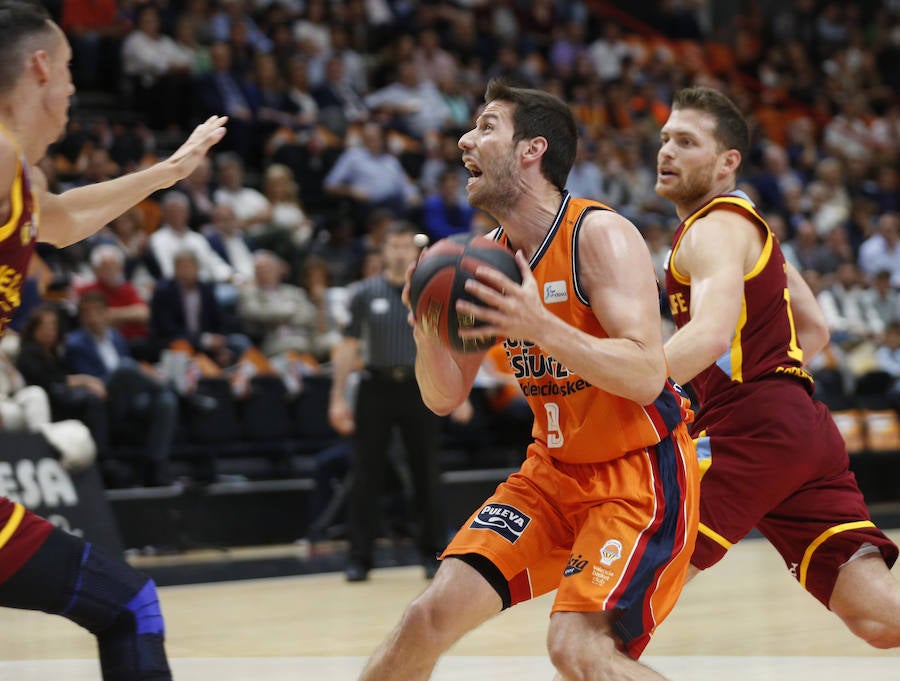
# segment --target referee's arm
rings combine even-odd
[[[340,435],[345,436],[352,434],[355,428],[353,410],[346,396],[347,381],[350,374],[361,367],[360,339],[350,336],[345,336],[333,348],[331,358],[333,372],[328,414],[330,424]]]

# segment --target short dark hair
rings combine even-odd
[[[106,295],[100,291],[87,291],[79,298],[78,305],[79,311],[90,305],[99,305],[105,308],[109,308],[109,301]]]
[[[513,140],[518,141],[543,136],[547,141],[547,149],[542,158],[541,170],[544,177],[562,192],[576,156],[578,133],[576,121],[568,105],[556,96],[540,90],[514,87],[499,79],[494,78],[488,84],[485,95],[485,103],[497,100],[512,103],[514,107],[513,116]]]
[[[53,25],[45,9],[37,3],[4,0],[0,5],[0,94],[9,93],[19,80],[26,58],[26,52],[32,39],[37,36],[50,36],[53,31]]]
[[[724,149],[736,149],[744,160],[748,157],[750,144],[750,135],[748,123],[734,102],[720,91],[706,87],[692,87],[678,91],[673,98],[672,109],[693,109],[710,114],[716,121],[716,127],[714,131],[715,138]]]

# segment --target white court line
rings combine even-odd
[[[643,661],[673,681],[844,681],[854,678],[877,679],[881,681],[900,681],[900,658],[826,657],[751,657],[647,656]],[[175,679],[179,681],[207,681],[213,677],[218,681],[291,681],[326,678],[330,681],[354,681],[364,662],[364,657],[284,657],[280,658],[179,658],[171,661]],[[502,656],[481,657],[467,656],[448,656],[441,661],[431,681],[503,681],[507,679],[518,681],[546,681],[552,677],[552,667],[546,657]],[[31,661],[0,662],[0,681],[47,681],[55,678],[70,681],[99,681],[99,666],[95,660],[35,660]]]

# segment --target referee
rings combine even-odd
[[[440,419],[425,406],[421,398],[414,372],[416,347],[408,320],[408,310],[401,299],[407,268],[417,259],[416,230],[409,222],[391,223],[382,247],[383,272],[355,284],[350,302],[350,321],[333,353],[333,381],[329,407],[329,420],[339,434],[352,437],[353,447],[349,509],[350,554],[344,575],[348,581],[365,581],[372,564],[374,543],[378,531],[379,505],[388,459],[389,444],[394,426],[400,430],[413,483],[413,515],[419,522],[417,543],[427,578],[432,578],[438,566],[437,555],[444,548],[446,537],[439,494],[439,453]],[[346,394],[348,375],[361,367],[362,371],[354,410],[348,402]]]

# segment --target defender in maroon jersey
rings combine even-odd
[[[62,31],[36,4],[2,1],[0,8],[0,121],[0,334],[20,304],[21,289],[36,239],[63,247],[88,236],[155,191],[171,185],[191,173],[208,149],[223,137],[225,118],[213,117],[201,125],[171,157],[140,172],[55,195],[48,192],[45,177],[33,163],[44,156],[47,146],[65,130],[69,100],[74,91],[69,70],[72,52]],[[56,528],[11,500],[0,496],[0,605],[63,615],[96,635],[104,681],[166,681],[172,679],[164,648],[164,626],[154,581],[84,540]]]
[[[673,379],[691,384],[701,404],[692,428],[701,467],[701,524],[692,563],[692,575],[718,562],[730,547],[756,526],[781,554],[790,572],[809,592],[837,614],[853,632],[876,647],[900,647],[900,587],[888,572],[898,556],[898,548],[873,524],[852,472],[844,442],[825,405],[812,399],[812,379],[804,368],[804,358],[814,356],[828,341],[828,331],[813,294],[795,269],[786,263],[774,235],[746,195],[735,190],[736,174],[749,145],[748,126],[734,104],[719,92],[706,88],[690,88],[676,94],[671,115],[661,132],[656,192],[673,203],[682,222],[676,232],[667,265],[667,297],[678,330],[665,346]]]

